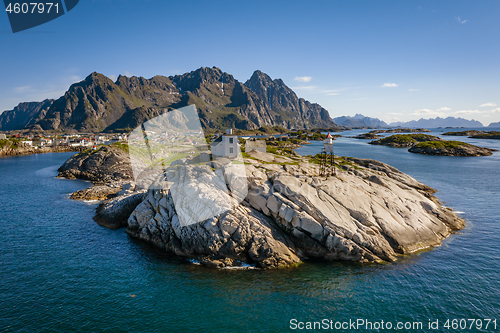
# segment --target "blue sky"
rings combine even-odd
[[[477,119],[486,125],[500,120],[500,1],[251,1],[81,0],[77,7],[62,17],[38,27],[15,34],[11,32],[6,13],[0,14],[0,110],[11,109],[20,102],[60,97],[69,86],[94,71],[113,77],[119,74],[145,76],[181,74],[205,66],[217,66],[244,83],[257,68],[275,78],[280,78],[300,96],[324,106],[332,117],[360,113],[390,121],[449,116]]]

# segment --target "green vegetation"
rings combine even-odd
[[[428,149],[426,148],[437,149],[455,149],[466,146],[469,146],[469,144],[459,141],[429,141],[425,142],[420,142],[413,147],[417,148]]]
[[[8,139],[0,139],[0,149],[2,149],[11,145],[12,144],[10,140]]]
[[[110,144],[110,146],[119,148],[120,149],[128,153],[129,151],[129,145],[127,143],[121,142],[117,142]]]
[[[410,146],[415,143],[427,141],[437,141],[442,140],[435,136],[424,134],[396,134],[391,136],[374,141],[370,142],[370,144],[382,145],[397,146]]]

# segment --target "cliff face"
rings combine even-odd
[[[21,103],[12,110],[6,111],[0,114],[0,131],[6,131],[22,129],[30,125],[35,122],[37,118],[44,116],[47,111],[51,106],[55,100],[48,99],[41,102],[33,102]]]
[[[301,99],[279,79],[273,80],[259,70],[243,85],[231,75],[215,67],[211,68],[203,67],[189,73],[169,77],[157,76],[150,79],[120,76],[115,83],[100,73],[92,73],[84,80],[71,86],[63,96],[55,101],[49,101],[32,105],[21,104],[13,110],[4,112],[0,118],[0,130],[25,128],[49,130],[75,130],[85,132],[116,131],[127,131],[136,127],[146,120],[150,119],[168,110],[179,108],[191,104],[196,104],[203,127],[213,129],[223,129],[229,127],[244,129],[252,129],[264,126],[282,126],[288,128],[338,128],[329,116],[328,112],[319,105]]]

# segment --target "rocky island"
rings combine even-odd
[[[445,141],[437,136],[428,135],[424,134],[398,134],[396,135],[392,135],[388,137],[382,138],[378,140],[369,142],[369,144],[376,145],[384,145],[392,147],[400,147],[398,148],[407,147],[411,147],[419,142],[430,141]]]
[[[365,133],[357,135],[352,138],[359,139],[369,139],[374,140],[380,138],[382,138],[382,136],[376,134],[371,132],[367,133]]]
[[[469,138],[484,139],[500,139],[500,132],[498,131],[487,131],[469,130],[471,131],[467,131],[449,132],[443,133],[443,135],[454,136],[468,136]]]
[[[130,181],[131,172],[126,172],[127,156],[120,147],[105,147],[93,153],[86,152],[73,157],[60,168],[61,175],[93,180],[95,184],[125,182],[112,197],[100,203],[95,219],[101,225],[114,228],[125,227],[128,234],[179,256],[205,265],[217,267],[248,266],[267,268],[295,265],[308,258],[365,262],[395,261],[398,256],[437,245],[452,232],[463,228],[465,222],[456,216],[451,209],[442,206],[434,195],[434,190],[387,164],[372,160],[338,157],[335,162],[336,176],[319,176],[319,168],[314,157],[278,156],[274,154],[252,151],[242,160],[221,159],[217,161],[202,162],[194,157],[186,159],[165,168],[153,187],[143,190]],[[209,214],[207,219],[188,225],[182,224],[182,217],[188,205],[195,215]],[[210,210],[225,208],[211,217]],[[244,173],[234,173],[235,168],[243,168]]]
[[[480,147],[459,141],[430,141],[428,142],[421,142],[415,145],[409,149],[409,152],[430,155],[453,156],[467,156],[471,157],[476,156],[490,156],[496,150],[487,148]]]

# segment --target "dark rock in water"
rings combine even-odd
[[[496,150],[492,149],[475,146],[470,144],[458,141],[432,142],[422,142],[412,147],[407,151],[414,153],[430,155],[453,156],[465,156],[469,157],[480,156],[490,156]]]
[[[80,179],[89,180],[98,185],[119,181],[129,181],[133,180],[133,173],[129,155],[126,151],[120,148],[110,145],[102,147],[96,151],[88,150],[75,155],[70,158],[58,169],[60,177],[72,179],[76,178]]]
[[[360,134],[358,135],[353,137],[353,138],[360,139],[377,139],[383,137],[381,136],[371,132],[369,133]]]

